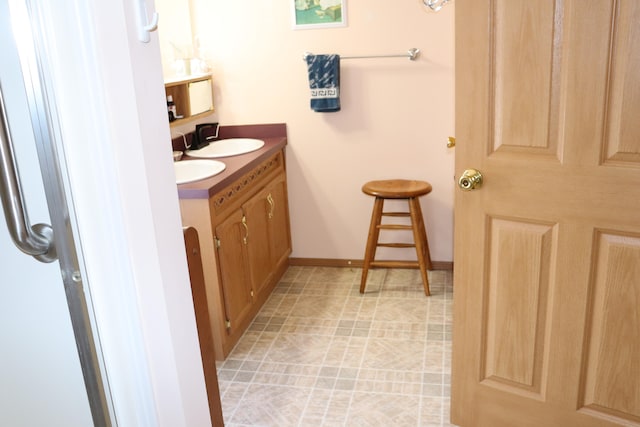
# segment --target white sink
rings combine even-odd
[[[207,146],[198,150],[190,150],[186,151],[187,156],[202,158],[216,158],[233,156],[243,154],[257,150],[264,146],[264,141],[259,139],[245,138],[231,138],[213,141]]]
[[[214,160],[209,160],[197,159],[195,160],[186,160],[174,162],[174,167],[176,178],[176,184],[182,184],[192,182],[208,178],[216,175],[222,172],[227,166],[222,162]]]

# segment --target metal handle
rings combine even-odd
[[[449,135],[447,145],[448,148],[452,148],[455,147],[456,143],[456,138]]]
[[[481,187],[483,180],[483,176],[478,170],[474,169],[466,169],[458,180],[458,186],[464,191],[470,191]]]
[[[18,172],[13,153],[13,149],[3,95],[0,86],[0,196],[8,229],[14,243],[21,251],[45,263],[52,262],[57,259],[53,236],[53,230],[51,226],[46,224],[37,224],[30,226],[19,180]]]
[[[245,229],[245,235],[243,238],[243,243],[246,245],[248,242],[249,231],[247,223],[246,216],[243,215],[242,220],[241,222]]]
[[[270,192],[267,197],[267,202],[269,203],[270,207],[270,211],[268,214],[268,218],[271,219],[273,218],[274,214],[274,206],[275,204],[272,196]]]

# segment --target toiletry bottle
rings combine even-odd
[[[167,98],[167,105],[169,120],[171,122],[175,120],[177,115],[175,103],[174,103],[172,95],[168,95]]]

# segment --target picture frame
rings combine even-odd
[[[305,29],[315,29],[344,27],[347,25],[347,10],[346,0],[290,0],[291,4],[292,22],[294,30]]]

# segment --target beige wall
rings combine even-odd
[[[447,137],[454,133],[454,7],[450,5],[438,13],[427,12],[419,1],[348,0],[348,27],[334,29],[292,30],[290,1],[251,1],[192,0],[193,31],[200,39],[203,51],[214,75],[216,116],[222,125],[285,122],[288,128],[287,162],[294,257],[313,258],[362,259],[373,200],[361,192],[361,185],[368,180],[391,178],[423,179],[432,183],[434,191],[422,200],[433,259],[437,261],[453,261],[453,151],[446,148]],[[343,60],[341,68],[341,111],[337,113],[317,113],[310,110],[306,66],[302,58],[303,52],[355,55],[402,53],[413,47],[421,48],[421,56],[414,62],[402,58]],[[380,258],[393,258],[397,256],[380,250]]]

